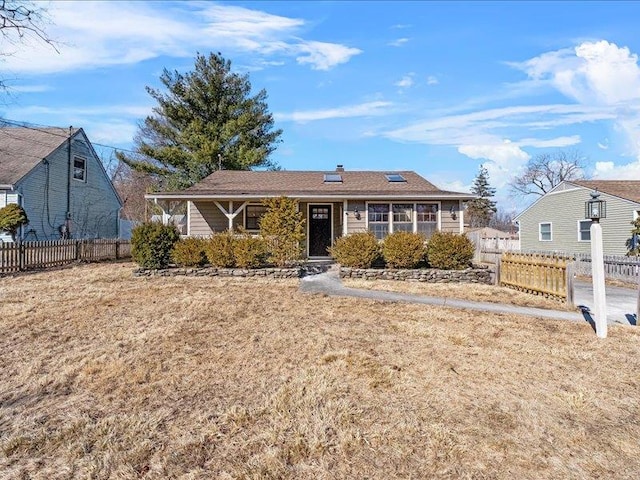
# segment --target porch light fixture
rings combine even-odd
[[[357,206],[354,209],[354,215],[357,220],[359,220],[361,219],[361,215]]]
[[[594,222],[598,223],[601,218],[606,218],[606,201],[598,199],[600,195],[596,188],[590,195],[591,199],[585,202],[585,218],[589,218]]]
[[[457,219],[456,208],[455,210],[455,205],[452,205],[449,211],[452,219],[455,220]]]

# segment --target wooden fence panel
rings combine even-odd
[[[90,262],[104,260],[129,258],[131,254],[131,246],[129,240],[103,239],[93,240],[59,240],[17,243],[0,243],[0,274],[28,270],[60,266],[77,261],[85,261]]]
[[[573,292],[568,291],[573,287],[570,277],[569,260],[565,258],[539,254],[523,254],[507,252],[501,255],[500,266],[500,284],[531,293],[541,294],[564,300],[571,305],[573,301]]]

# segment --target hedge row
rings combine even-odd
[[[474,246],[470,239],[464,235],[441,232],[434,233],[428,241],[420,234],[405,232],[396,232],[386,237],[380,244],[371,232],[353,234],[339,238],[329,251],[335,260],[345,267],[360,268],[369,268],[378,262],[384,262],[387,267],[392,268],[407,269],[422,266],[449,270],[466,268],[470,266],[474,253]]]

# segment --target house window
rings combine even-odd
[[[73,178],[80,181],[86,181],[86,159],[79,157],[75,156],[73,162]]]
[[[428,239],[437,229],[437,220],[438,204],[416,204],[417,228],[417,232],[424,234]]]
[[[375,236],[379,240],[384,238],[389,232],[389,204],[368,204],[368,219],[369,229]]]
[[[267,210],[267,207],[262,205],[247,205],[245,208],[245,228],[248,230],[259,230],[260,226],[259,224],[260,220]]]
[[[392,204],[393,222],[393,232],[400,231],[413,232],[413,204]]]
[[[549,222],[539,223],[539,240],[542,241],[551,241],[552,239],[552,224]]]
[[[324,220],[329,219],[329,207],[313,207],[312,210],[312,219],[322,219]]]
[[[592,222],[591,220],[582,220],[578,222],[578,241],[591,241],[590,233],[590,229]]]

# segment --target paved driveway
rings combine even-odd
[[[636,325],[637,320],[635,316],[638,298],[638,291],[633,289],[610,286],[606,286],[607,316],[608,323],[618,323]],[[575,281],[574,300],[576,305],[581,305],[586,306],[593,310],[593,291],[591,282]]]

